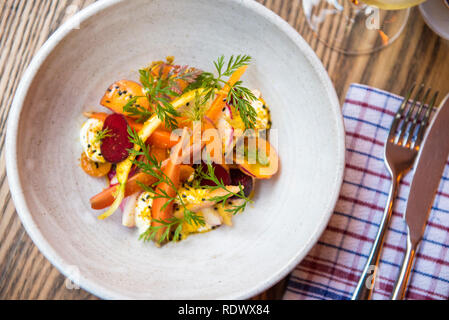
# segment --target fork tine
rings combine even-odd
[[[423,98],[419,104],[419,107],[417,111],[413,117],[413,120],[408,132],[407,136],[407,140],[405,145],[406,147],[410,147],[414,136],[415,129],[417,125],[419,119],[422,118],[422,113],[424,109],[425,104],[427,103],[427,99],[432,88],[428,88],[425,93]]]
[[[413,146],[413,148],[419,149],[423,139],[424,135],[424,133],[429,123],[429,119],[433,108],[439,93],[438,90],[432,97],[429,104],[426,112],[422,120],[417,134],[417,138]]]
[[[424,89],[424,85],[422,83],[421,85],[413,100],[412,105],[409,109],[405,118],[399,130],[399,136],[396,142],[397,144],[402,145],[403,145],[404,136],[407,128],[409,124],[410,117],[414,110],[416,106],[417,101],[421,100],[421,96]]]
[[[411,95],[415,87],[415,84],[413,84],[405,96],[399,108],[394,117],[392,124],[390,128],[388,139],[389,141],[394,142],[397,128],[403,114],[405,110]]]

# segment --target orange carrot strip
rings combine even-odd
[[[163,225],[159,222],[155,221],[154,219],[161,221],[167,221],[173,217],[173,202],[167,203],[170,199],[163,197],[159,198],[154,198],[151,212],[152,210],[152,225],[155,227]],[[176,188],[179,186],[180,176],[180,166],[173,163],[170,158],[163,172],[172,182]],[[172,187],[172,186],[162,181],[157,187],[156,192],[162,194],[166,194],[170,197],[176,197],[176,191]],[[155,239],[157,242],[161,238],[165,231],[165,228],[160,228],[157,233]]]
[[[91,176],[96,177],[102,177],[107,175],[111,168],[111,163],[106,162],[104,163],[98,163],[93,161],[88,158],[85,152],[82,152],[80,160],[80,165],[81,167],[84,171],[85,172]]]
[[[174,146],[179,142],[179,138],[174,140],[171,140],[171,132],[159,129],[157,129],[149,138],[146,142],[152,145],[156,146],[160,148],[170,148]]]
[[[106,189],[100,193],[92,197],[90,201],[92,209],[99,210],[104,209],[110,206],[113,202],[115,198],[114,195],[117,189],[117,184]],[[156,182],[156,178],[143,172],[139,172],[129,179],[126,184],[125,191],[125,197],[133,194],[143,189],[138,185],[138,181],[145,185],[149,185]],[[190,177],[194,170],[191,166],[185,165],[180,165],[180,181],[186,181]]]
[[[168,75],[174,66],[174,65],[161,62],[163,63],[156,64],[151,70],[151,72],[154,77],[159,77],[157,76],[161,75],[161,78],[165,79]],[[174,80],[176,81],[181,91],[184,91],[185,89],[189,84],[188,82],[182,79],[178,79]],[[162,69],[163,67],[162,72],[161,71],[161,67]]]
[[[222,111],[223,107],[225,107],[226,101],[227,96],[231,88],[234,84],[238,82],[241,77],[245,72],[247,68],[246,65],[237,69],[231,76],[228,81],[225,85],[222,90],[217,96],[209,109],[203,119],[203,123],[202,132],[206,130],[216,130],[215,125]],[[206,144],[210,144],[214,143],[214,139],[212,135],[208,141],[202,141],[201,145],[203,149]],[[213,153],[209,156],[213,157]]]
[[[176,190],[179,186],[180,182],[180,159],[182,156],[182,147],[188,136],[188,130],[185,128],[179,143],[174,148],[173,155],[169,158],[165,168],[162,171],[167,178],[171,180],[171,184],[162,181],[155,189],[155,192],[161,195],[167,195],[173,199],[176,195]],[[169,221],[173,216],[173,201],[166,197],[162,197],[153,199],[152,211],[152,227],[159,227],[164,225],[160,222]],[[163,235],[166,231],[166,227],[160,227],[155,236],[155,241],[159,242]]]
[[[202,138],[204,131],[211,129],[216,130],[215,124],[219,117],[226,102],[225,100],[229,91],[234,84],[237,83],[246,70],[248,66],[242,66],[233,73],[224,87],[214,100],[211,106],[202,120],[201,133]],[[191,161],[193,153],[199,151],[193,148],[195,138],[193,135],[190,139],[190,143],[191,151],[189,157]],[[210,137],[209,141],[204,141],[201,138],[201,149],[203,149],[206,144],[210,144],[214,142],[214,138]]]
[[[216,122],[222,110],[226,103],[225,99],[226,99],[228,93],[233,85],[238,82],[241,77],[245,72],[247,68],[246,65],[239,68],[233,73],[229,79],[228,83],[224,86],[222,92],[218,94],[207,113],[206,112],[206,117],[210,119],[214,123]]]
[[[179,128],[183,128],[187,126],[190,126],[188,125],[192,123],[191,122],[188,118],[184,117],[180,116],[182,117],[174,117],[174,119],[178,125]],[[160,129],[163,130],[167,131],[171,131],[171,128],[167,128],[165,125],[165,122],[164,122],[160,125]]]
[[[153,145],[150,149],[150,156],[154,157],[159,163],[161,163],[169,157],[167,148],[161,148]]]
[[[204,125],[204,129],[214,128],[214,126],[211,122],[215,123],[219,116],[221,111],[225,104],[224,98],[225,99],[229,91],[231,86],[235,84],[239,80],[246,70],[248,66],[242,66],[232,74],[228,82],[224,87],[222,93],[218,94],[211,107],[206,114],[207,118],[203,121]],[[103,209],[111,205],[115,199],[114,195],[118,186],[112,186],[99,194],[91,198],[91,205],[93,209]],[[147,184],[154,183],[155,181],[141,175],[142,173],[138,173],[127,181],[125,189],[125,196],[131,194],[140,190],[140,186],[136,182],[140,181],[145,184],[145,181],[141,181],[140,179],[149,179]],[[172,214],[172,206],[168,205],[164,210],[160,210],[167,201],[163,202],[164,198],[154,199],[158,206],[158,210],[154,209],[157,214],[156,216],[152,213],[154,219],[157,216],[163,218],[159,220],[164,220]],[[170,159],[163,171],[168,177],[173,178],[179,182],[179,178],[177,170],[181,170],[181,167],[192,167],[175,165]],[[172,188],[162,185],[159,186],[167,190]],[[159,237],[163,234],[164,231],[162,227]],[[153,208],[155,208],[155,204],[153,202]],[[158,130],[157,130],[152,134],[155,134]],[[167,136],[165,133],[161,135]]]
[[[98,210],[103,209],[109,207],[113,203],[115,198],[114,195],[117,189],[118,185],[114,185],[106,189],[100,193],[92,197],[90,201],[92,209]],[[128,180],[125,187],[125,197],[126,197],[142,189],[138,183],[139,182],[143,184],[149,185],[156,182],[156,178],[152,176],[142,172],[135,175]]]
[[[138,83],[134,81],[128,80],[121,80],[112,84],[107,90],[102,98],[100,102],[101,105],[117,113],[129,116],[131,115],[123,110],[123,106],[127,104],[132,97],[138,97],[136,103],[146,109],[150,110],[150,104],[148,100],[145,96],[144,88]]]
[[[246,65],[244,65],[236,70],[231,76],[228,81],[228,83],[224,86],[224,90],[228,92],[235,83],[237,83],[246,71],[248,66]]]

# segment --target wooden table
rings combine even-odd
[[[5,127],[9,109],[20,78],[36,52],[53,32],[66,20],[78,10],[91,4],[95,0],[1,0],[0,5],[0,133],[0,149],[1,153],[0,168],[0,299],[96,299],[96,297],[83,290],[67,290],[65,284],[65,277],[47,261],[27,235],[16,213],[11,197],[6,177],[4,155]],[[423,82],[444,93],[449,92],[449,43],[435,35],[425,24],[417,8],[413,8],[409,22],[402,36],[390,46],[375,54],[360,56],[347,56],[334,51],[324,46],[315,38],[306,25],[300,7],[300,0],[258,0],[263,4],[284,18],[305,38],[321,59],[333,82],[341,102],[350,83],[359,82],[400,94],[404,88],[413,82]],[[283,281],[255,298],[262,299],[281,299],[287,280]]]

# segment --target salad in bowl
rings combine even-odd
[[[251,63],[251,56],[237,55],[226,59],[223,55],[213,62],[214,72],[208,72],[192,67],[176,65],[173,57],[167,57],[165,61],[156,61],[139,70],[139,81],[129,80],[118,80],[108,87],[100,103],[109,112],[83,112],[87,119],[80,129],[81,152],[80,167],[93,178],[106,178],[107,187],[89,200],[93,210],[106,210],[97,217],[101,220],[108,218],[118,210],[122,210],[122,225],[131,228],[137,228],[141,239],[145,241],[152,240],[158,245],[171,241],[181,241],[191,234],[208,232],[224,225],[231,226],[233,217],[242,212],[252,200],[256,179],[270,179],[278,172],[279,159],[275,149],[269,142],[271,125],[270,111],[259,90],[246,88],[240,79]]]

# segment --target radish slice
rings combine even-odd
[[[126,120],[124,116],[119,114],[110,114],[106,119],[104,123],[103,130],[108,130],[107,136],[102,139],[101,152],[106,161],[113,163],[118,163],[126,159],[129,154],[128,150],[134,147],[133,143],[129,141],[128,133],[127,131],[128,125]]]
[[[243,166],[239,165],[240,169],[246,174],[252,177],[255,177],[255,175],[254,175],[245,168]]]
[[[223,146],[226,152],[228,152],[232,150],[234,145],[234,129],[224,118],[218,120],[217,127],[218,131],[222,140]]]
[[[233,119],[233,115],[232,112],[231,107],[230,105],[226,103],[225,108],[225,115],[231,119]]]
[[[123,214],[125,207],[126,203],[127,204],[129,197],[125,197],[121,203],[120,203],[119,207]]]
[[[137,200],[139,193],[134,193],[134,194],[128,197],[123,200],[120,206],[121,207],[123,212],[122,219],[122,225],[132,228],[135,227],[135,209]]]

